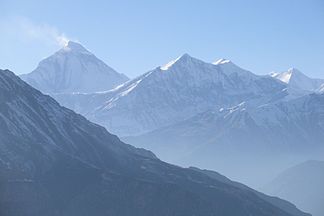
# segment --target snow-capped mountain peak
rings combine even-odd
[[[160,67],[161,70],[167,70],[181,58],[183,56],[179,56],[179,57],[173,60],[172,60],[166,64]]]
[[[47,58],[41,61],[36,69],[30,73],[22,75],[21,78],[37,89],[43,92],[52,94],[57,93],[72,93],[77,92],[86,93],[90,93],[109,90],[119,85],[128,80],[126,76],[117,72],[106,64],[85,48],[80,43],[69,41],[66,46]]]
[[[296,77],[299,76],[299,78],[309,78],[307,77],[297,69],[292,67],[293,68],[289,68],[287,72],[284,72],[276,76],[281,79],[280,80],[288,84],[290,81],[292,77]]]
[[[186,65],[192,62],[199,61],[201,61],[193,57],[186,53],[182,55],[173,60],[172,60],[166,64],[160,67],[161,70],[165,71],[169,69],[174,66],[179,65]]]
[[[68,52],[76,52],[83,53],[92,54],[91,52],[87,50],[84,46],[77,42],[72,41],[68,41],[68,42],[61,50],[61,51]]]
[[[253,79],[257,78],[257,76],[249,71],[242,68],[237,65],[230,60],[228,59],[222,58],[212,63],[215,67],[219,67],[224,73],[230,76],[234,75],[235,76],[237,75],[242,77],[242,76],[247,78],[249,79]]]
[[[280,73],[276,73],[274,72],[270,74],[271,76],[280,80],[288,84],[292,79],[292,78],[301,80],[302,79],[311,79],[305,75],[297,69],[293,67],[292,67],[287,70],[287,71]]]
[[[292,71],[291,71],[287,70],[289,71],[280,74],[276,74],[275,76],[282,81],[288,84],[290,80],[292,73]]]
[[[310,91],[319,91],[321,85],[324,84],[324,80],[311,78],[307,76],[297,69],[292,67],[287,70],[287,71],[279,73],[274,72],[269,75],[283,82],[288,84],[291,87],[295,89],[300,89]]]

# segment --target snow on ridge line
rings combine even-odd
[[[183,55],[180,56],[164,65],[160,67],[161,70],[166,71],[167,70],[180,59]]]
[[[288,71],[288,73],[280,74],[278,77],[280,80],[286,83],[289,83],[290,80],[292,75],[292,71]]]
[[[212,63],[212,64],[217,65],[228,63],[232,62],[231,61],[227,59],[222,58],[218,60]]]
[[[114,89],[110,90],[113,91],[117,91],[121,89],[123,90],[122,91],[118,93],[115,97],[113,97],[107,101],[107,102],[103,109],[107,110],[108,109],[112,108],[112,103],[118,100],[118,99],[127,95],[136,88],[139,84],[140,83],[151,74],[152,74],[153,71],[150,71],[144,75],[139,77],[132,82],[132,80],[126,82],[122,84]],[[122,88],[126,86],[126,89],[123,89]],[[126,85],[129,84],[128,86]],[[100,110],[100,107],[99,108]]]

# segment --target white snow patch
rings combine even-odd
[[[212,64],[217,65],[228,63],[232,62],[230,60],[221,58],[221,59],[218,60],[212,63]]]
[[[286,83],[289,83],[292,73],[293,72],[290,72],[282,74],[282,76],[280,76],[280,80]]]
[[[245,105],[245,101],[244,101],[239,104],[235,106],[231,107],[226,110],[230,111],[223,117],[226,118],[231,114],[236,111],[240,110],[243,111],[245,110],[244,105]]]
[[[163,66],[160,67],[160,69],[165,71],[166,70],[167,70],[175,63],[183,56],[179,56],[179,57],[174,60],[173,60],[169,62]]]

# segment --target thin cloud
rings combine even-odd
[[[55,27],[45,23],[36,23],[25,17],[16,17],[8,20],[2,20],[1,28],[6,30],[8,34],[8,32],[20,37],[24,40],[39,41],[51,45],[56,45],[60,47],[64,46],[70,39],[62,32]]]

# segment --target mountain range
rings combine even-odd
[[[138,135],[146,132],[182,121],[208,110],[224,108],[234,106],[244,101],[248,101],[254,106],[259,105],[283,98],[287,95],[285,84],[270,77],[266,76],[258,76],[250,72],[240,68],[230,61],[225,61],[214,64],[207,63],[185,54],[174,60],[164,66],[158,67],[107,92],[88,94],[59,94],[53,95],[61,104],[74,110],[84,115],[91,120],[104,126],[111,131],[121,136]]]
[[[309,78],[296,69],[290,69],[286,72],[267,75],[257,75],[236,65],[231,60],[221,59],[212,63],[208,63],[185,54],[176,59],[121,84],[114,88],[99,92],[95,91],[64,91],[59,89],[49,94],[61,104],[83,115],[88,119],[103,126],[113,133],[118,135],[124,141],[133,145],[151,150],[164,160],[184,166],[197,166],[219,171],[232,178],[256,187],[262,186],[267,180],[272,178],[280,172],[282,167],[286,167],[301,161],[320,158],[324,155],[323,145],[322,141],[324,136],[324,104],[321,89],[324,85],[321,79]],[[71,42],[67,45],[80,47],[74,51],[84,53],[82,45]],[[94,82],[90,78],[85,83],[92,86]],[[47,59],[55,58],[56,54]],[[24,74],[23,78],[28,82]],[[67,64],[67,68],[72,67]]]
[[[129,215],[203,215],[219,215],[298,216],[309,215],[298,210],[292,204],[280,199],[267,196],[241,185],[237,185],[226,179],[219,179],[198,170],[181,168],[161,161],[150,151],[133,147],[120,141],[117,136],[111,134],[104,128],[89,121],[85,118],[62,106],[49,96],[43,94],[30,86],[8,70],[0,70],[0,193],[0,215],[7,216],[67,215],[71,216],[94,215],[114,215],[118,216]]]

